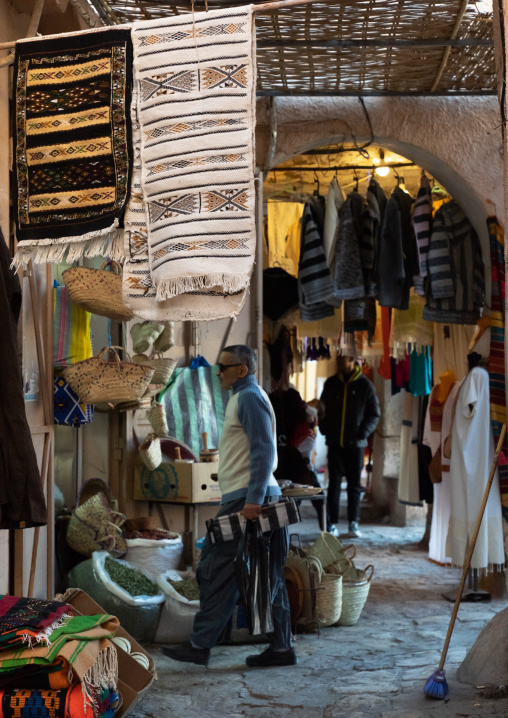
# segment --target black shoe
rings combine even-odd
[[[177,661],[207,666],[209,661],[210,653],[210,649],[192,647],[192,643],[188,642],[187,643],[170,647],[163,647],[162,652],[167,656]]]
[[[284,651],[273,651],[270,647],[260,654],[253,655],[246,657],[246,664],[251,667],[289,666],[297,663],[296,653],[292,647]]]

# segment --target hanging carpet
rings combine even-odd
[[[133,90],[133,99],[131,109],[133,153],[133,163],[130,198],[125,212],[124,249],[125,258],[122,287],[124,304],[136,315],[146,320],[160,321],[209,320],[235,316],[242,310],[246,298],[247,290],[240,290],[230,294],[217,287],[192,291],[161,301],[157,301],[156,290],[151,277],[148,248],[147,214],[141,186],[141,137],[138,117],[137,96],[137,84],[135,80]]]
[[[141,130],[141,184],[148,220],[147,235],[151,276],[159,301],[185,293],[215,288],[226,294],[240,292],[247,287],[252,269],[255,246],[254,139],[255,111],[255,50],[251,5],[137,23],[133,29],[134,70],[138,87],[138,113]]]
[[[36,262],[60,262],[68,249],[67,261],[71,262],[84,255],[89,257],[107,253],[119,259],[123,248],[113,240],[125,207],[130,185],[130,120],[129,115],[132,75],[132,49],[129,28],[103,30],[17,42],[15,53],[14,78],[14,123],[15,133],[14,198],[18,249],[15,260],[17,265],[31,258]],[[113,238],[107,248],[110,233]]]

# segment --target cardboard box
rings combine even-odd
[[[123,699],[122,706],[115,714],[115,718],[122,718],[135,706],[154,681],[156,674],[155,664],[151,656],[133,639],[129,633],[119,626],[115,636],[124,637],[129,641],[132,647],[132,652],[140,652],[147,656],[149,663],[149,670],[146,669],[119,646],[115,645],[118,657],[118,689]],[[58,596],[58,600],[72,605],[76,612],[82,615],[94,615],[107,613],[102,607],[93,600],[90,596],[80,589],[70,588],[62,596]]]
[[[157,469],[150,471],[138,458],[134,470],[134,499],[148,501],[191,503],[203,503],[213,501],[220,502],[221,494],[218,483],[211,478],[211,474],[217,474],[218,463],[173,463],[163,461]]]

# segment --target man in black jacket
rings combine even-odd
[[[362,372],[352,356],[338,355],[337,360],[338,372],[326,381],[320,398],[321,406],[319,429],[325,435],[328,448],[328,460],[329,482],[327,503],[328,523],[334,525],[339,523],[339,504],[342,479],[345,475],[347,481],[349,537],[357,537],[361,535],[358,529],[359,509],[361,490],[360,478],[363,465],[364,449],[367,445],[367,439],[377,426],[380,416],[379,401],[373,384]],[[335,525],[332,533],[337,535],[338,531]]]

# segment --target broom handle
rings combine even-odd
[[[500,453],[502,449],[506,431],[506,424],[503,424],[496,451],[487,484],[485,489],[481,506],[478,515],[475,527],[468,552],[465,561],[461,581],[455,602],[450,621],[439,665],[438,670],[442,671],[443,669],[460,603],[467,575],[476,543],[490,491],[493,481]]]

